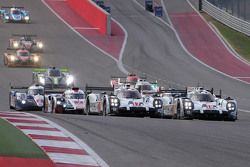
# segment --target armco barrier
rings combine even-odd
[[[111,15],[97,5],[91,0],[67,0],[67,2],[72,9],[79,15],[84,19],[92,26],[99,29],[99,31],[103,34],[111,35]]]
[[[207,1],[208,0],[203,0],[202,3],[202,10],[217,20],[230,27],[238,31],[247,35],[248,36],[250,36],[250,23],[245,21],[230,14],[225,11],[220,9]]]

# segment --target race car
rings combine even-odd
[[[64,89],[71,87],[73,87],[74,83],[74,77],[70,74],[68,69],[66,68],[62,68],[50,67],[48,68],[37,68],[33,69],[33,83],[35,83],[43,86],[47,89],[61,88]]]
[[[41,66],[41,58],[38,54],[30,53],[28,50],[24,49],[19,49],[14,52],[4,53],[4,65],[8,66],[9,67],[37,67]]]
[[[131,85],[135,85],[139,80],[140,79],[144,79],[145,81],[146,77],[145,76],[139,77],[138,75],[131,73],[124,77],[125,76],[111,76],[111,80],[110,83],[112,87],[116,87],[118,86],[119,88],[119,85],[122,85],[126,83]]]
[[[9,49],[13,49],[15,50],[24,48],[25,49],[30,51],[31,52],[42,52],[43,50],[44,45],[42,41],[37,39],[33,39],[34,37],[38,37],[36,35],[18,34],[13,34],[11,39],[9,39]]]
[[[85,104],[85,95],[84,91],[76,87],[73,87],[73,88],[65,90],[62,94],[58,92],[58,91],[51,94],[46,95],[45,98],[44,112],[63,113],[73,113],[84,114],[86,105]]]
[[[9,105],[10,109],[21,110],[42,110],[44,102],[44,88],[41,86],[37,85],[33,85],[29,87],[17,87],[11,86],[9,96]]]
[[[30,16],[28,11],[23,8],[25,7],[15,7],[3,6],[0,11],[2,19],[4,23],[11,23],[9,22],[18,23],[30,23],[31,21]]]
[[[225,99],[222,98],[221,90],[219,95],[215,95],[213,89],[209,90],[205,90],[204,88],[200,87],[189,87],[187,97],[192,101],[194,105],[193,116],[196,118],[221,118],[225,120],[233,121],[237,120],[237,104],[236,100],[229,97]]]
[[[99,112],[103,113],[105,115],[128,115],[139,116],[143,117],[153,110],[154,110],[158,109],[162,107],[161,102],[160,100],[154,100],[153,102],[149,101],[145,101],[145,100],[141,95],[138,90],[134,88],[130,88],[128,85],[124,85],[124,87],[119,87],[109,94],[104,93],[98,94],[91,94],[93,93],[88,94],[87,99],[87,104],[86,108],[88,113],[88,109],[96,109],[98,113]],[[94,90],[102,90],[102,87],[89,87],[91,88],[86,87],[86,89],[87,93],[89,89]]]
[[[175,119],[193,119],[193,113],[194,105],[192,101],[188,98],[187,97],[187,91],[186,89],[182,90],[171,89],[165,89],[161,88],[156,94],[155,99],[160,99],[162,102],[162,108],[153,112],[150,113],[150,117],[172,118]]]

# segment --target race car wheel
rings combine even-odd
[[[107,116],[107,111],[106,102],[104,102],[103,105],[103,115],[106,116]]]
[[[178,101],[177,104],[177,108],[176,119],[181,119],[181,110],[180,101]]]
[[[4,65],[7,66],[8,66],[8,58],[7,60],[6,56],[4,56]]]
[[[9,95],[9,108],[11,109],[15,109],[13,108],[15,107],[11,106],[11,97]]]
[[[87,100],[86,107],[86,115],[89,115],[90,113],[90,107],[89,100]]]

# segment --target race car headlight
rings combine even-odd
[[[38,48],[42,49],[44,45],[43,44],[42,42],[38,42],[37,45]]]
[[[16,60],[16,57],[12,55],[11,54],[10,59],[12,62]]]
[[[191,101],[188,101],[184,102],[184,109],[187,110],[192,110],[193,108],[192,102]]]
[[[9,20],[9,16],[5,16],[5,19],[8,20]]]
[[[63,104],[63,107],[66,108],[68,106],[65,104]]]
[[[39,56],[34,56],[33,58],[34,62],[38,62],[39,60]]]
[[[57,101],[57,103],[56,101],[57,105],[61,105],[61,101]]]
[[[19,44],[16,40],[14,43],[13,41],[13,46],[14,48],[18,48],[19,46]]]
[[[39,81],[43,86],[45,83],[45,78],[41,77],[40,76]]]
[[[26,101],[24,100],[21,101],[22,104],[26,104]]]
[[[232,102],[228,102],[226,107],[228,111],[235,111],[236,109],[236,104]]]
[[[25,16],[24,19],[27,21],[30,19],[29,16]]]
[[[155,101],[154,99],[153,106],[156,108],[162,108],[162,101],[158,99],[156,99]]]
[[[69,76],[66,81],[67,86],[68,85],[73,84],[74,78],[73,76]]]
[[[110,101],[110,105],[113,107],[118,107],[119,105],[119,99],[115,98],[111,98]]]

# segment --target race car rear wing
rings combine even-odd
[[[33,34],[12,34],[13,37],[37,37],[37,35]]]
[[[24,7],[12,6],[2,6],[1,9],[8,9],[13,8],[20,9],[24,9]]]
[[[46,95],[51,94],[63,94],[65,91],[65,89],[45,89],[44,92]]]
[[[168,89],[166,90],[159,90],[159,93],[169,93],[173,95],[175,95],[179,97],[187,97],[187,89],[182,90],[172,89]]]
[[[27,89],[30,87],[26,86],[10,86],[10,89],[14,90],[12,89],[16,90],[20,90]]]
[[[102,87],[90,86],[86,85],[85,88],[86,93],[88,91],[94,91],[92,90],[97,91],[114,91],[114,88],[112,87]]]
[[[33,67],[32,72],[40,73],[44,73],[48,71],[48,68],[34,68]],[[68,73],[69,71],[69,69],[67,68],[60,68],[58,69],[62,72]]]

